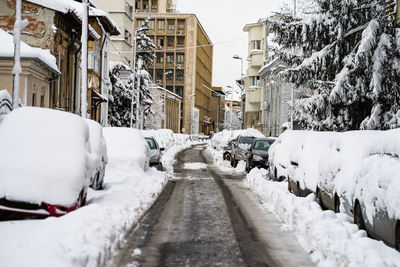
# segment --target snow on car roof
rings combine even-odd
[[[40,204],[42,201],[53,204],[69,205],[74,203],[83,187],[89,183],[90,155],[88,148],[88,128],[85,122],[78,116],[70,113],[43,108],[23,107],[15,110],[8,114],[0,125],[0,198],[5,196],[10,200],[16,200]]]

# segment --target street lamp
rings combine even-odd
[[[241,95],[240,99],[241,101],[241,108],[242,124],[242,129],[243,127],[244,110],[243,105],[243,92],[244,88],[243,73],[243,58],[237,55],[235,55],[234,54],[233,59],[237,59],[241,61],[241,79],[240,83]]]
[[[230,93],[231,97],[231,103],[230,107],[231,105],[230,124],[230,129],[232,132],[233,116],[233,90],[232,86],[229,85],[226,87],[231,89],[231,90],[226,92],[226,93]]]
[[[167,127],[166,120],[167,122],[166,106],[166,95],[167,93],[165,89],[164,94],[164,101],[163,105],[164,109],[164,115],[163,128],[166,129]],[[169,71],[164,74],[164,84],[166,88],[166,76],[172,74],[173,72],[174,71]]]
[[[133,69],[134,85],[135,87],[136,73],[136,64],[137,44],[137,34],[140,32],[144,31],[148,31],[149,29],[148,24],[147,26],[148,21],[146,20],[144,26],[136,29],[134,32],[134,38],[133,59]],[[140,86],[140,77],[138,77],[137,85],[137,93],[136,97],[137,101],[136,108],[136,128],[139,129],[139,107],[140,89],[139,84]],[[134,101],[134,90],[132,90],[131,103],[130,125],[131,128],[133,128],[133,117],[134,111],[133,113]]]

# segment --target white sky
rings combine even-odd
[[[236,60],[231,57],[238,55],[244,59],[244,74],[246,69],[247,45],[247,34],[242,31],[246,24],[257,22],[259,18],[269,16],[271,12],[279,10],[282,0],[191,0],[177,0],[177,11],[185,13],[192,13],[196,14],[206,31],[214,45],[213,82],[213,86],[220,86],[225,87],[230,84],[233,88],[237,88],[235,80],[240,78],[240,60]]]

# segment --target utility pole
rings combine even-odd
[[[291,100],[292,104],[291,111],[291,122],[290,120],[291,127],[290,125],[291,130],[293,130],[294,120],[294,110],[295,106],[294,99],[294,88],[292,85],[291,90]],[[297,0],[293,0],[293,16],[296,17],[296,10]]]
[[[88,1],[86,0],[82,0],[82,31],[81,35],[82,51],[81,66],[82,74],[81,97],[81,117],[86,118],[87,116],[87,96],[88,84],[87,79],[88,73],[87,75],[88,59],[87,51],[88,49]]]
[[[28,25],[28,20],[21,20],[21,9],[22,5],[21,0],[16,0],[16,15],[14,27],[14,65],[12,73],[14,77],[13,82],[13,109],[19,108],[19,101],[20,79],[20,75],[22,71],[20,60],[20,38],[22,30]]]

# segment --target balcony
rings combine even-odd
[[[261,87],[260,87],[253,86],[249,88],[246,94],[246,98],[249,103],[260,103],[262,99],[262,95],[261,93],[262,91]]]
[[[249,61],[250,66],[255,67],[259,67],[263,66],[264,59],[263,52],[264,51],[258,50],[251,52],[251,53],[249,57],[250,63]]]

